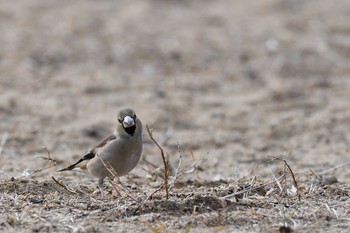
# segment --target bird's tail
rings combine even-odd
[[[74,165],[71,165],[67,167],[57,171],[58,172],[69,171],[74,169],[76,164],[72,164]]]
[[[93,158],[94,158],[95,154],[92,152],[90,151],[86,153],[83,158],[82,158],[77,162],[63,169],[56,171],[59,172],[73,170],[73,169],[78,168],[83,170],[86,169],[86,165],[87,161],[88,161]]]

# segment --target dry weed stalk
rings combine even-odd
[[[162,161],[163,159],[164,171],[164,186],[166,194],[166,200],[170,199],[169,198],[168,180],[169,176],[169,161],[166,159],[163,148],[162,148],[154,138],[152,132],[152,128],[151,130],[147,124],[146,127],[146,128],[149,135],[151,139],[156,145],[159,149],[161,153]]]
[[[42,168],[34,169],[27,169],[23,172],[23,176],[30,176],[38,172],[39,172],[43,171],[52,167],[55,167],[57,163],[58,162],[51,157],[51,153],[46,147],[42,148],[47,152],[47,157],[43,156],[36,156],[36,158],[40,158],[48,161],[48,165]]]
[[[78,194],[78,193],[68,188],[63,182],[58,180],[53,176],[52,177],[52,178],[54,181],[56,183],[60,186],[62,187],[69,192],[73,194]]]
[[[280,181],[278,180],[270,168],[270,173],[271,173],[275,181],[281,192],[283,191],[283,188]],[[285,172],[282,173],[285,174]]]
[[[145,200],[146,201],[152,198],[154,194],[158,192],[162,189],[164,188],[164,182],[163,184],[148,196]]]
[[[197,170],[200,170],[200,166],[205,162],[206,162],[208,158],[202,159],[198,162],[195,158],[195,157],[192,152],[192,157],[194,161],[191,166],[187,170],[181,169],[183,156],[181,151],[180,144],[181,143],[177,142],[177,146],[179,155],[179,160],[176,169],[173,168],[166,157],[163,148],[157,142],[154,138],[151,129],[149,129],[148,125],[146,125],[148,133],[149,133],[150,137],[160,150],[164,166],[164,170],[163,175],[159,173],[155,174],[164,177],[164,183],[156,190],[151,194],[150,194],[146,200],[150,199],[156,193],[162,189],[165,188],[167,196],[167,200],[171,189],[174,187],[177,180],[180,176],[192,173]],[[144,162],[152,167],[156,169],[158,169],[158,167],[154,164],[148,161],[144,158],[143,157]],[[153,173],[146,169],[145,169],[148,173]]]
[[[300,191],[293,171],[290,166],[285,159],[283,159],[273,156],[267,156],[269,157],[275,159],[273,160],[278,160],[284,162],[284,166],[287,167],[292,177],[294,185],[296,189],[296,193],[298,197],[299,202],[301,199]]]
[[[171,182],[169,186],[169,191],[175,184],[177,179],[183,175],[189,174],[192,173],[197,170],[200,170],[200,166],[207,161],[207,158],[203,159],[200,160],[198,164],[192,152],[192,157],[194,161],[191,166],[191,167],[186,170],[180,169],[182,164],[182,158],[183,158],[180,147],[180,146],[179,142],[177,146],[178,146],[179,160],[178,165],[175,171],[174,176],[171,176]],[[198,174],[197,175],[198,177]]]
[[[176,170],[174,176],[174,182],[175,182],[178,176],[180,168],[182,164],[182,155],[179,142],[177,144],[179,156],[179,162]]]

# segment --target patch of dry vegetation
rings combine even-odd
[[[94,185],[87,185],[75,182],[68,185],[55,178],[38,181],[30,177],[35,173],[47,169],[52,166],[36,169],[26,177],[1,180],[0,189],[1,231],[15,232],[19,229],[28,229],[28,231],[76,231],[101,232],[107,229],[105,223],[129,224],[156,232],[170,232],[176,229],[182,229],[186,232],[199,231],[231,231],[235,229],[243,229],[286,232],[309,230],[312,225],[314,230],[331,226],[342,232],[349,227],[350,185],[340,183],[333,177],[322,177],[332,169],[322,172],[294,173],[287,160],[275,157],[270,160],[281,160],[280,168],[271,173],[271,179],[262,179],[257,176],[251,177],[242,177],[236,180],[205,181],[200,179],[190,180],[186,175],[174,177],[183,170],[180,158],[176,172],[172,174],[169,169],[171,165],[165,156],[164,149],[158,144],[149,129],[149,135],[161,151],[164,167],[155,170],[163,170],[161,175],[153,172],[149,172],[148,180],[156,181],[158,187],[152,187],[144,179],[136,185],[128,184],[122,188],[127,192],[119,197],[114,194],[111,187],[107,196],[102,199],[94,189]],[[39,157],[55,165],[55,160],[47,149],[47,157]],[[160,192],[166,182],[169,186],[165,192]],[[345,169],[347,164],[333,169]],[[196,167],[185,171],[197,172]]]

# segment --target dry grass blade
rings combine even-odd
[[[322,175],[334,170],[342,168],[348,166],[350,166],[350,162],[345,164],[344,164],[331,168],[318,173],[316,174],[318,175]]]
[[[153,163],[149,161],[144,157],[142,159],[144,163],[145,161],[145,165],[146,164],[154,168],[154,169],[158,168],[157,165],[156,165]]]
[[[275,181],[281,192],[283,191],[283,190],[282,186],[280,182],[273,173],[271,169],[270,172],[272,175]]]
[[[5,132],[2,138],[0,145],[0,155],[1,155],[3,148],[8,138],[8,134],[9,136],[8,132]]]
[[[253,188],[246,189],[230,194],[220,198],[224,199],[236,196],[236,195],[240,195],[245,193],[253,191],[258,190],[269,185],[271,185],[275,183],[277,179],[279,181],[285,178],[285,174],[282,175],[275,180],[271,182],[267,183],[264,184]]]
[[[161,153],[162,161],[163,159],[164,169],[164,183],[166,195],[166,198],[168,201],[169,197],[168,183],[169,169],[169,164],[166,158],[165,157],[164,151],[163,149],[154,138],[152,133],[152,129],[150,129],[148,125],[146,125],[147,131],[151,139],[156,145],[159,149]]]

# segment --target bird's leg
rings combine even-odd
[[[102,198],[104,198],[103,187],[103,182],[104,178],[99,178],[98,181],[98,185],[101,195]]]
[[[122,196],[121,195],[119,191],[118,188],[113,182],[113,180],[109,179],[110,182],[113,188],[116,193],[116,196],[118,197]]]
[[[115,190],[117,197],[120,197],[121,195],[116,185],[112,183],[113,189]]]

